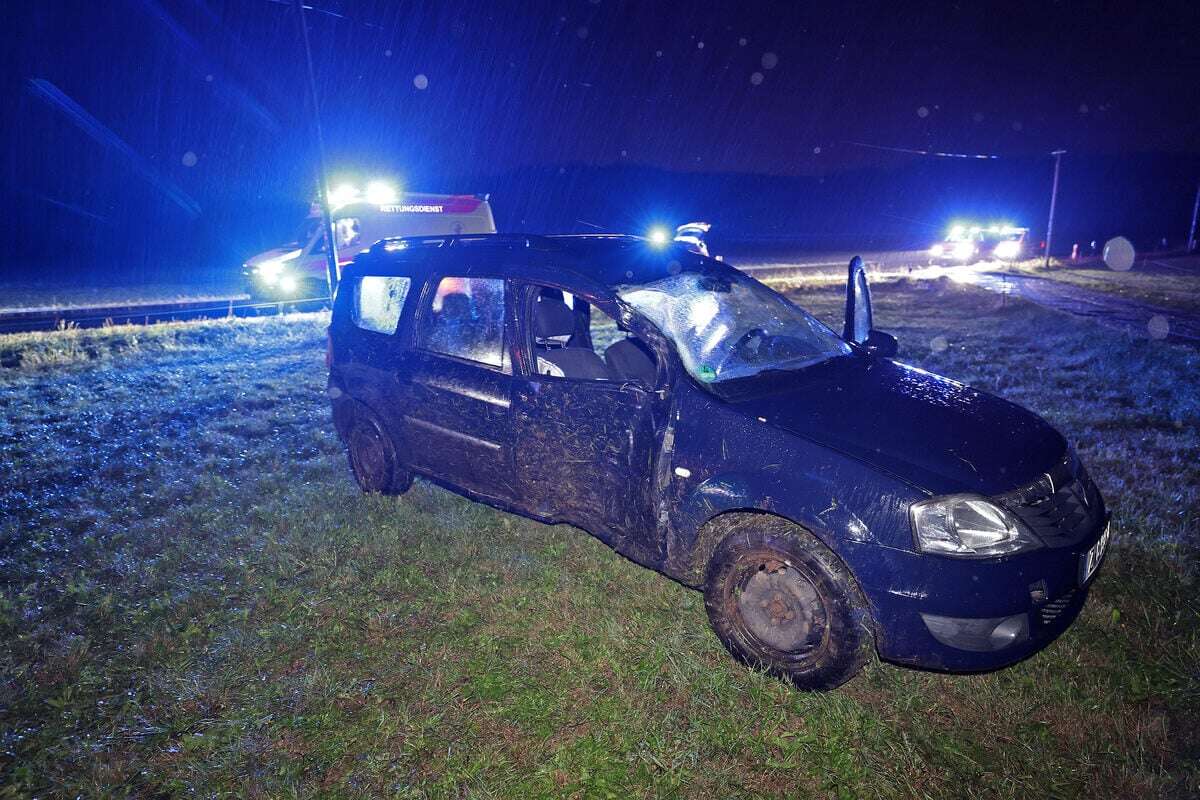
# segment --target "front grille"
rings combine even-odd
[[[1104,512],[1103,501],[1096,487],[1081,464],[1076,460],[1069,458],[1033,483],[999,496],[997,500],[1024,523],[1049,547],[1064,547],[1076,544],[1093,532],[1102,519]]]
[[[1052,624],[1066,609],[1070,604],[1074,598],[1077,590],[1073,589],[1060,597],[1042,606],[1037,610],[1042,623],[1046,625]]]

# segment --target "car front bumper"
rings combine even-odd
[[[986,671],[1011,665],[1045,648],[1069,627],[1082,609],[1096,573],[1082,583],[1080,561],[1099,539],[1109,523],[1106,518],[1076,546],[1052,549],[1047,548],[1007,558],[992,560],[952,559],[869,545],[854,545],[846,554],[874,611],[879,656],[885,660],[930,669],[958,672]]]

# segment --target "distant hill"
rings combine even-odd
[[[737,240],[782,239],[809,241],[816,245],[861,241],[864,246],[918,244],[940,236],[951,219],[962,218],[1009,222],[1030,227],[1037,238],[1044,236],[1054,162],[1048,157],[1035,160],[916,159],[889,169],[864,170],[822,177],[788,177],[746,174],[676,173],[636,166],[568,166],[511,170],[494,176],[455,180],[455,188],[492,192],[498,224],[506,230],[590,230],[589,223],[613,230],[640,231],[650,224],[702,219],[713,222],[715,235]],[[1162,235],[1177,242],[1184,239],[1200,174],[1200,156],[1148,154],[1115,157],[1066,155],[1063,162],[1054,241],[1068,250],[1071,242],[1122,234],[1137,240],[1156,242]]]
[[[775,241],[810,249],[869,249],[922,247],[941,237],[953,219],[1009,222],[1030,227],[1035,242],[1044,236],[1053,164],[1048,156],[1040,159],[985,160],[906,158],[889,167],[809,177],[703,172],[675,173],[637,165],[572,165],[506,169],[484,174],[425,179],[411,189],[438,192],[490,193],[499,229],[512,232],[644,231],[652,224],[673,225],[698,218],[714,223],[713,244]],[[89,283],[121,283],[225,276],[249,256],[285,241],[307,212],[309,197],[296,196],[295,179],[272,174],[269,181],[220,186],[221,191],[201,198],[202,213],[188,219],[158,195],[135,185],[128,194],[91,203],[92,214],[23,190],[12,196],[8,221],[21,235],[12,238],[0,274],[23,280],[34,274]],[[1142,249],[1166,237],[1173,246],[1184,241],[1200,174],[1200,155],[1137,154],[1125,156],[1067,156],[1063,163],[1054,250],[1067,253],[1072,243],[1126,234]]]

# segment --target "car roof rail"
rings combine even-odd
[[[440,236],[433,235],[390,237],[379,240],[369,248],[372,253],[386,252],[391,253],[423,248],[490,246],[505,247],[521,247],[533,249],[557,249],[550,238],[537,235],[515,234],[457,234]]]

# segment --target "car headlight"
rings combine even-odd
[[[1017,257],[1020,252],[1020,242],[1007,240],[997,243],[993,251],[996,258],[1003,259],[1012,259]]]
[[[275,258],[266,260],[254,267],[254,272],[269,283],[273,283],[277,280],[288,264],[298,258],[302,253],[302,249],[296,249]]]
[[[279,277],[280,273],[284,270],[285,264],[282,260],[275,259],[261,262],[256,268],[258,274],[268,281],[273,281]]]
[[[963,241],[956,244],[954,248],[954,255],[957,259],[965,261],[974,256],[976,252],[976,248],[974,243],[970,241]]]
[[[1021,523],[1005,510],[986,498],[974,495],[950,495],[915,503],[910,507],[911,520],[919,550],[923,552],[970,558],[981,558],[1014,553],[1038,548],[1042,545]]]
[[[943,255],[944,251],[944,246],[941,244],[935,244],[930,248],[929,252],[931,256],[939,256]]]

